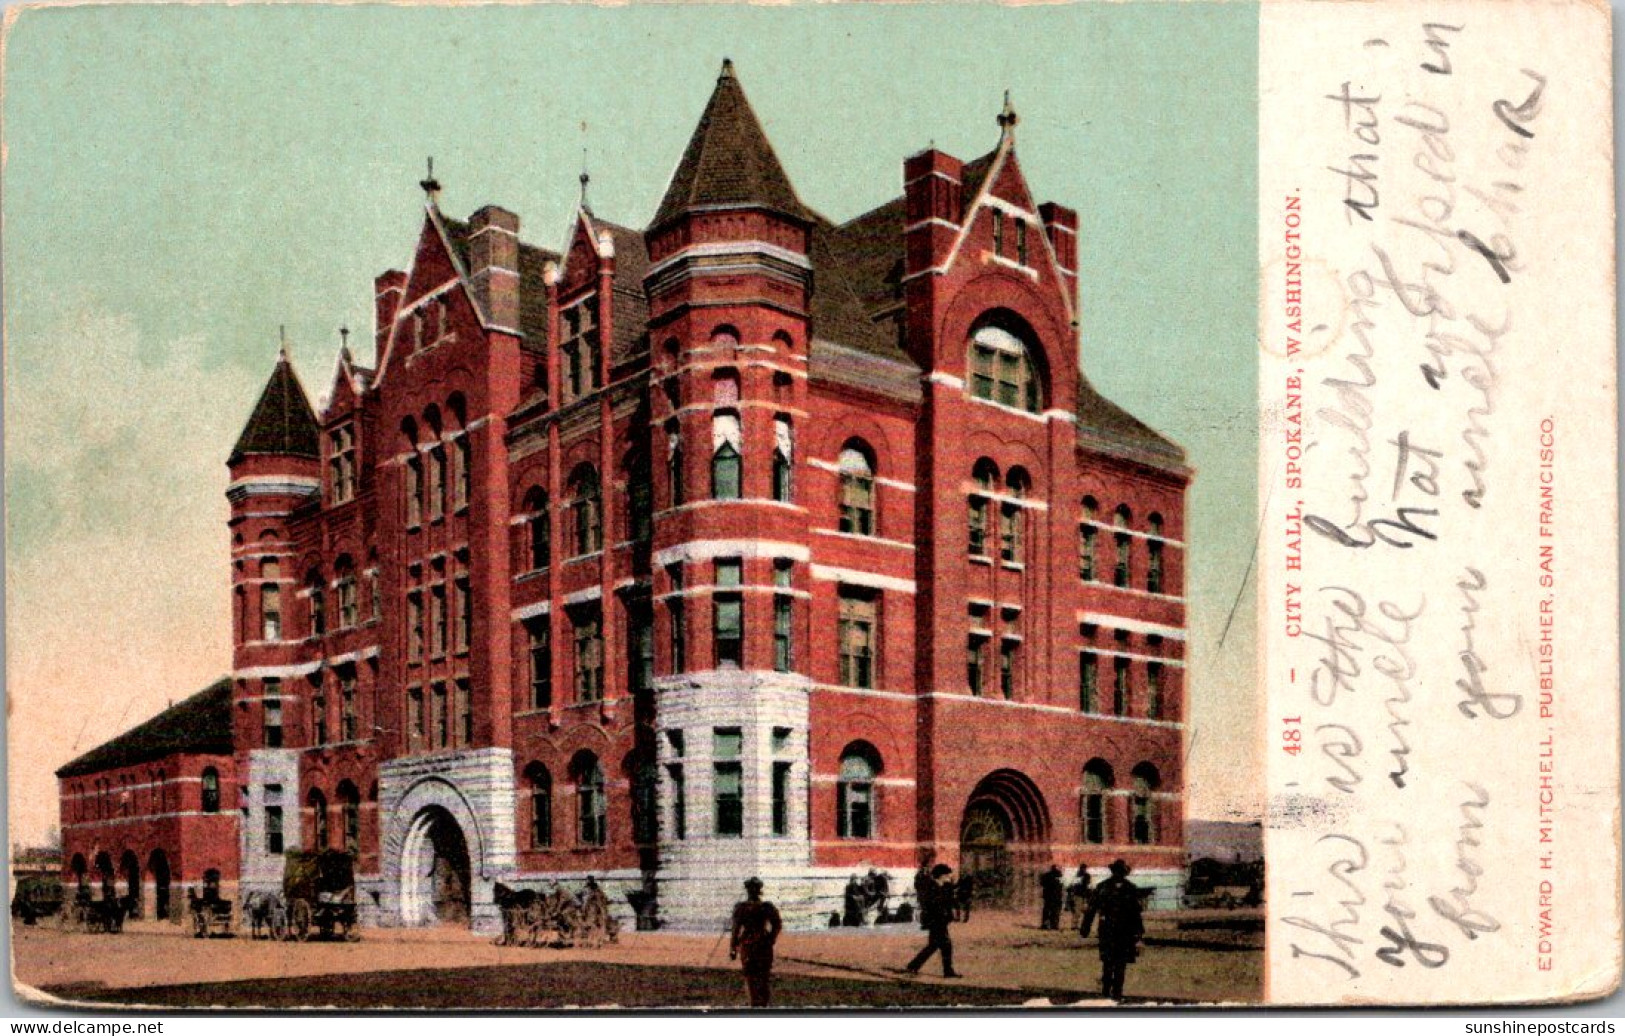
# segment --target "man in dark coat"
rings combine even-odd
[[[863,923],[864,901],[864,891],[857,874],[852,874],[843,894],[843,906],[842,925],[848,927],[860,927]]]
[[[1058,866],[1053,865],[1040,876],[1041,899],[1042,897],[1041,930],[1058,930],[1064,895],[1063,873]]]
[[[771,999],[771,975],[774,959],[774,945],[782,929],[782,920],[775,906],[762,898],[763,883],[755,876],[744,883],[747,898],[734,907],[730,944],[730,959],[738,959],[741,963],[751,1007],[768,1007]]]
[[[1115,1000],[1122,999],[1126,966],[1137,959],[1137,946],[1144,933],[1139,887],[1126,879],[1131,868],[1121,858],[1110,865],[1111,876],[1096,887],[1080,931],[1086,937],[1094,919],[1098,914],[1100,921],[1098,949],[1102,965],[1102,995]]]
[[[955,911],[954,920],[968,923],[970,919],[974,888],[973,880],[969,874],[962,874],[954,886]]]
[[[953,884],[950,879],[952,871],[946,864],[937,864],[930,871],[928,884],[924,886],[921,902],[921,924],[928,932],[928,942],[906,967],[909,974],[917,974],[933,953],[941,952],[944,978],[961,977],[952,967],[952,946],[949,930],[953,917],[954,905]]]
[[[1086,865],[1080,863],[1074,881],[1068,890],[1068,901],[1067,906],[1068,912],[1077,916],[1081,930],[1081,919],[1087,908],[1092,880]]]

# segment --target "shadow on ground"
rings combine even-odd
[[[48,987],[44,991],[70,1001],[176,1008],[226,1007],[278,1009],[331,1006],[340,1009],[508,1010],[592,1006],[639,1008],[744,1008],[744,983],[737,972],[691,967],[634,966],[584,962],[545,964],[471,968],[398,970],[355,974],[122,988],[75,984]],[[774,1006],[788,1008],[1012,1007],[1046,996],[1057,1006],[1078,1002],[1080,993],[1064,990],[984,988],[965,982],[939,984],[903,979],[857,980],[788,974],[775,977]]]

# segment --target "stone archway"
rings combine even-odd
[[[412,786],[389,813],[385,838],[383,872],[396,891],[396,923],[411,927],[449,924],[472,925],[483,905],[488,905],[491,898],[490,880],[485,871],[485,837],[468,802],[453,784],[441,778],[424,778]]]
[[[170,920],[171,907],[170,902],[171,870],[164,849],[153,849],[149,857],[148,868],[154,887],[154,918],[160,920]]]
[[[120,861],[120,870],[124,885],[123,896],[128,912],[128,916],[136,920],[143,916],[143,887],[140,863],[134,851],[126,850],[122,855]]]
[[[401,865],[401,895],[403,920],[420,925],[467,925],[471,915],[471,865],[467,840],[453,815],[443,807],[430,805],[412,817],[403,847]]]
[[[1037,870],[1050,862],[1050,818],[1041,793],[1029,777],[1015,770],[1003,769],[991,772],[978,783],[967,800],[961,823],[960,846],[961,872],[970,877],[976,897],[987,904],[1003,906],[1030,900],[1036,887]]]

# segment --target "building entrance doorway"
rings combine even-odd
[[[460,826],[450,812],[439,806],[423,808],[414,818],[407,833],[402,860],[402,902],[403,920],[412,925],[468,925],[471,915],[471,864],[467,841]]]
[[[970,878],[974,898],[984,905],[1002,907],[1026,907],[1036,896],[1038,873],[1051,862],[1050,823],[1043,797],[1031,779],[1015,770],[996,770],[982,779],[969,797],[962,817],[960,841],[961,872]]]
[[[170,888],[171,876],[166,854],[162,849],[155,849],[150,856],[148,867],[152,878],[154,889],[154,918],[160,920],[170,920]]]

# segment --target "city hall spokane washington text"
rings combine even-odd
[[[1025,895],[1041,867],[1127,860],[1158,905],[1173,905],[1183,865],[1183,722],[1187,714],[1183,451],[1096,392],[1079,367],[1076,212],[1032,199],[1015,155],[1016,115],[1006,104],[995,149],[969,162],[930,148],[903,161],[901,197],[839,225],[801,203],[728,62],[651,223],[639,231],[602,220],[582,199],[559,253],[523,242],[518,215],[490,205],[459,221],[439,209],[432,171],[421,232],[408,268],[377,277],[374,356],[364,366],[345,348],[318,411],[283,352],[228,462],[234,649],[231,677],[59,769],[66,877],[97,895],[136,895],[146,916],[177,913],[180,888],[216,882],[236,894],[281,887],[287,852],[328,846],[355,853],[362,920],[373,925],[498,924],[494,886],[576,888],[592,874],[624,916],[629,892],[653,893],[662,925],[718,926],[747,876],[759,874],[791,924],[825,924],[852,873],[886,870],[900,899],[925,853],[973,874],[986,899]]]

